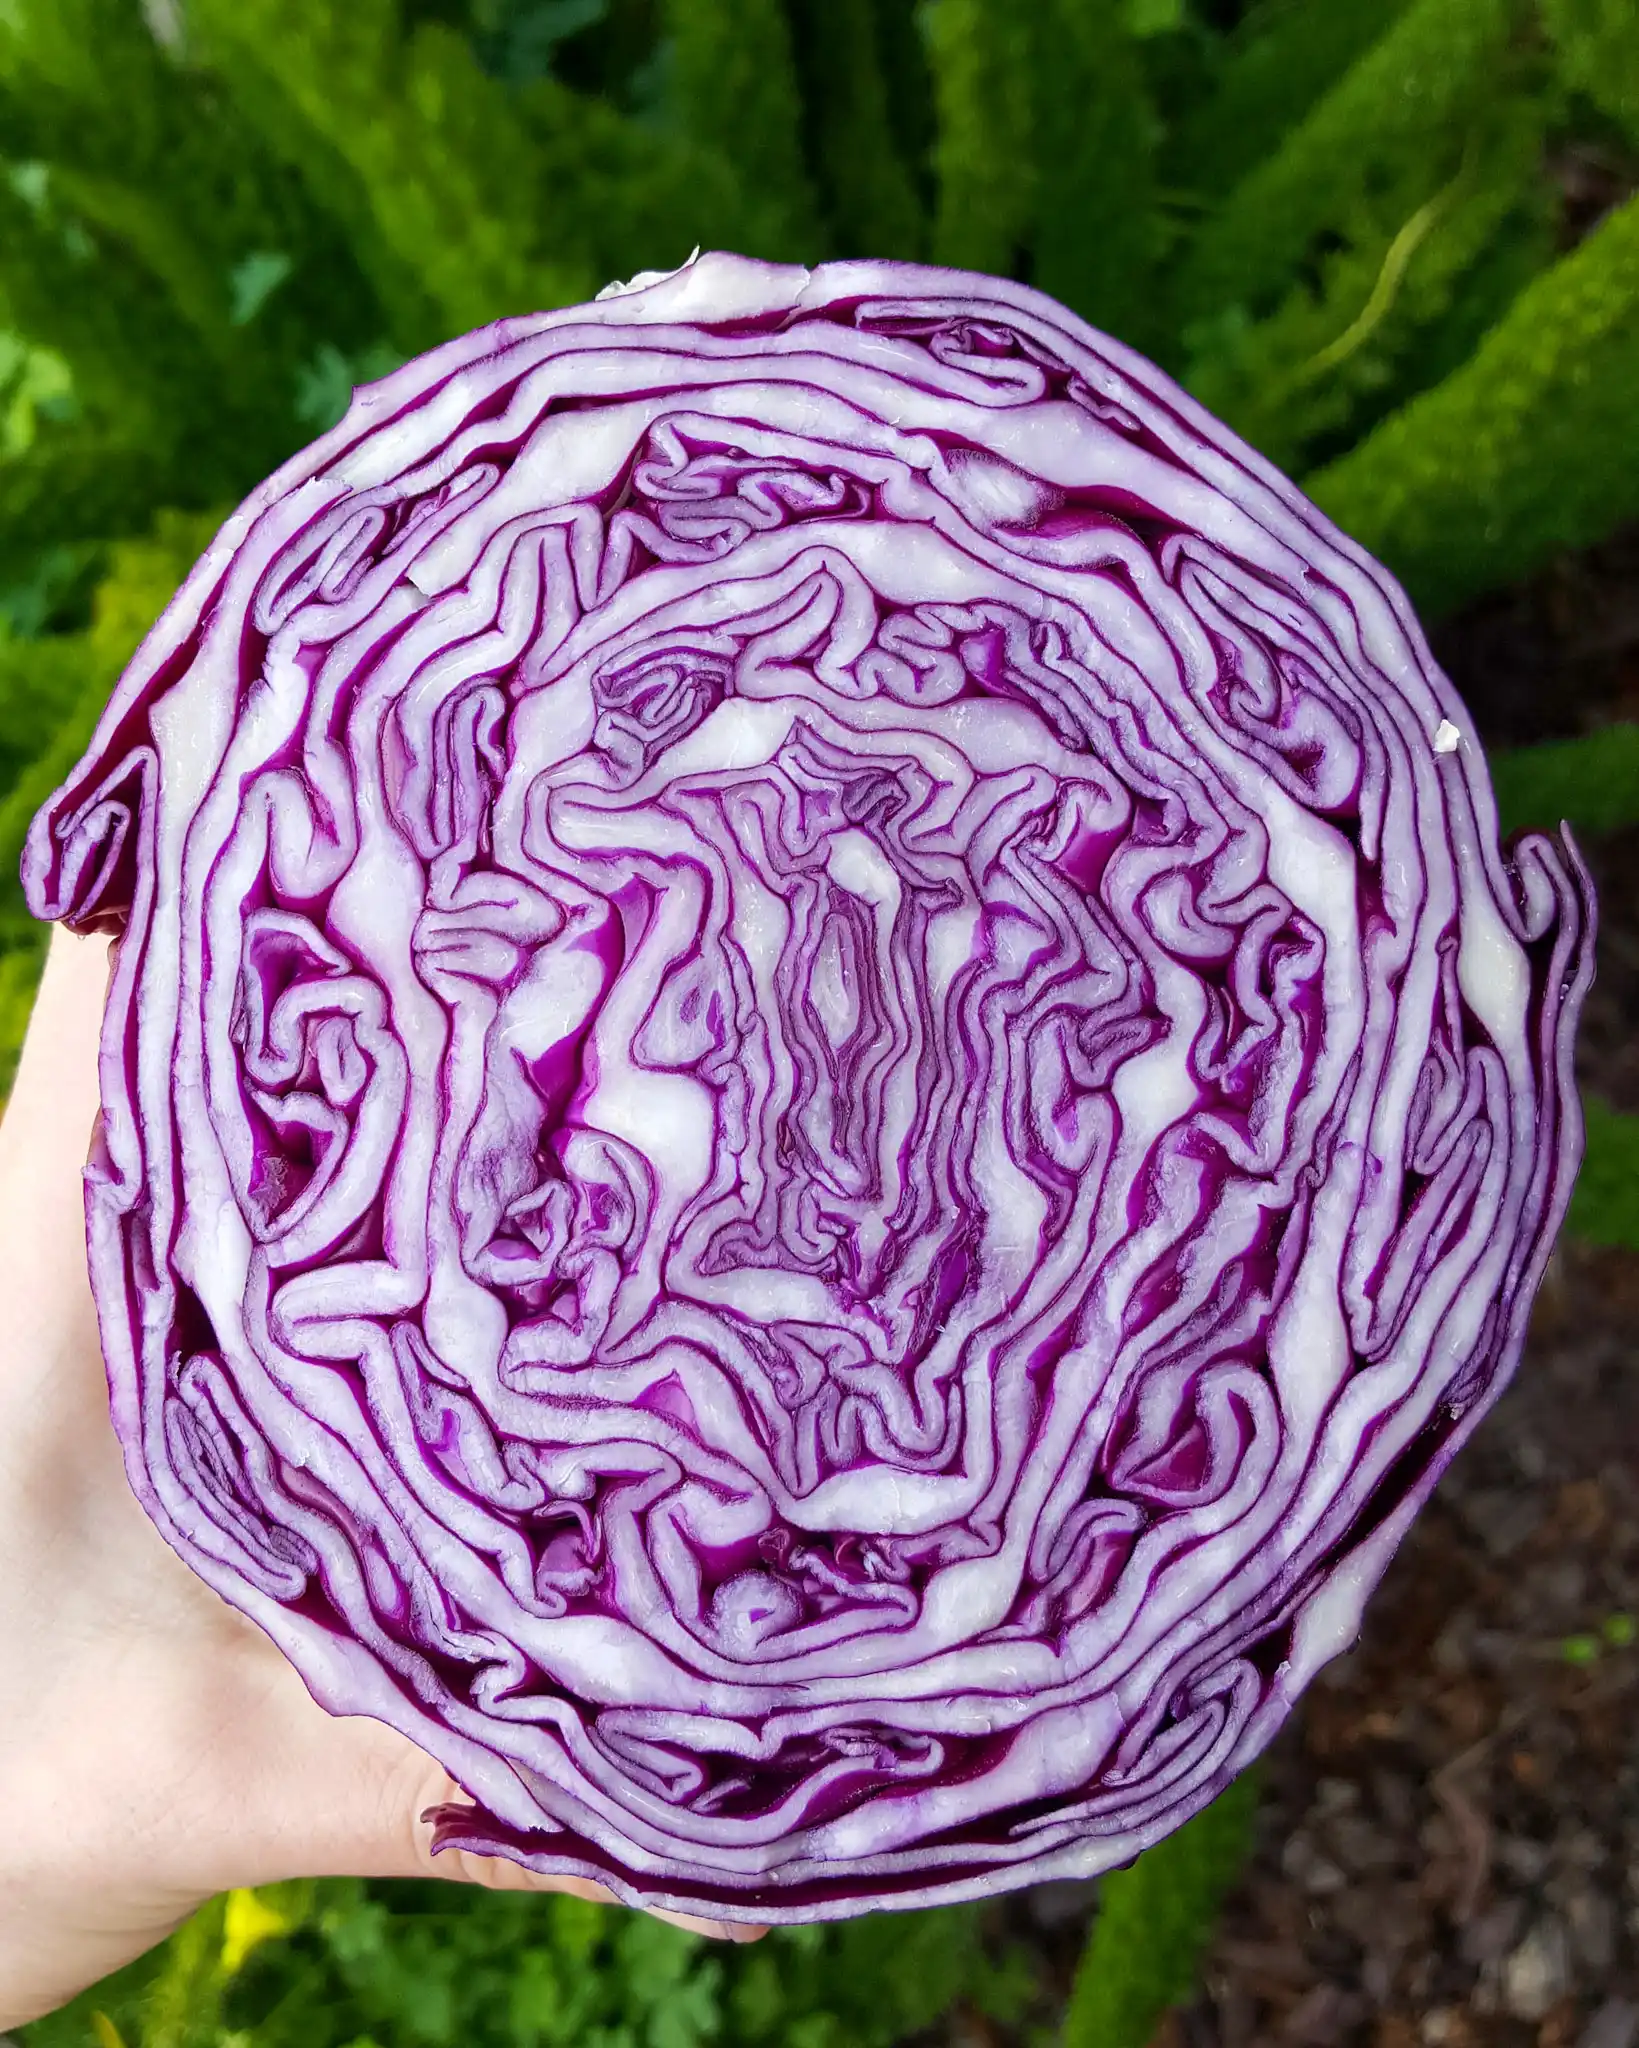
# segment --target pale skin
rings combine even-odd
[[[112,1426],[85,1258],[81,1174],[97,1109],[96,1046],[109,960],[106,941],[56,934],[0,1141],[0,1724],[0,2031],[45,2013],[155,1944],[218,1892],[301,1876],[429,1876],[501,1889],[560,1890],[606,1898],[598,1886],[537,1877],[508,1861],[449,1850],[434,1860],[424,1810],[464,1796],[438,1764],[381,1722],[323,1712],[272,1642],[190,1572],[163,1541],[130,1492]],[[761,1930],[662,1916],[707,1934],[753,1940]]]

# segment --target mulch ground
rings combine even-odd
[[[1554,1257],[1519,1374],[1422,1514],[1372,1604],[1358,1645],[1325,1671],[1267,1757],[1256,1854],[1228,1905],[1193,2005],[1169,2017],[1155,2048],[1639,2048],[1639,1257],[1567,1244]],[[1639,530],[1459,618],[1436,643],[1489,744],[1526,744],[1639,717]],[[1600,964],[1579,1053],[1583,1081],[1622,1109],[1639,1113],[1639,831],[1587,847],[1601,895]],[[1051,1886],[997,1906],[997,1933],[1030,1942],[1050,1980],[1064,1992],[1088,1921],[1093,1887]],[[979,2048],[1002,2037],[970,2015],[956,2018],[950,2041]]]

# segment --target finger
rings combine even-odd
[[[98,1110],[97,1047],[108,976],[108,948],[103,941],[56,934],[53,940],[10,1097],[0,1124],[0,1212],[6,1217],[3,1256],[8,1304],[21,1292],[34,1310],[88,1302],[82,1172]],[[21,1355],[45,1342],[56,1348],[56,1331],[21,1326],[14,1311],[5,1332],[11,1352]]]
[[[59,928],[53,932],[4,1123],[7,1152],[23,1152],[18,1127],[66,1129],[87,1133],[99,1107],[97,1054],[110,970],[110,946],[103,938],[75,936]]]

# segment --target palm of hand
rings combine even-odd
[[[444,1769],[383,1723],[327,1715],[271,1642],[192,1574],[166,1545],[129,1490],[112,1428],[84,1252],[80,1173],[97,1107],[95,1053],[107,969],[103,943],[56,937],[0,1144],[0,1630],[0,1812],[6,1816],[0,1879],[0,2029],[47,2011],[156,1943],[217,1891],[302,1875],[433,1875],[516,1889],[564,1889],[599,1898],[598,1887],[537,1879],[511,1863],[447,1852],[434,1864],[422,1811],[459,1794]]]

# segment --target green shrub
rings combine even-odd
[[[1038,1994],[1021,1954],[992,1958],[980,1940],[976,1909],[951,1909],[784,1931],[747,1950],[713,1944],[653,1919],[556,1895],[493,1893],[439,1882],[332,1880],[229,1895],[204,1908],[159,1952],[21,2032],[23,2048],[413,2048],[886,2048],[926,2025],[959,1999],[998,2020],[1018,2020]]]

